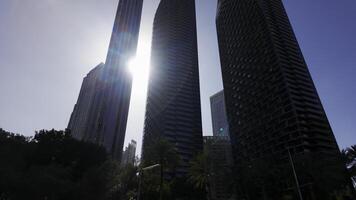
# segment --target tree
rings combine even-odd
[[[348,154],[350,158],[350,161],[355,162],[356,160],[356,145],[353,145],[347,149]]]
[[[81,199],[91,200],[95,200],[99,199],[108,200],[118,199],[119,196],[121,196],[120,191],[121,182],[120,178],[121,172],[119,163],[113,160],[107,160],[98,167],[94,167],[87,171],[83,177],[80,183]]]
[[[209,161],[208,162],[209,157],[205,151],[204,153],[200,153],[195,157],[191,163],[191,167],[188,174],[188,181],[189,181],[198,189],[206,189],[209,191],[208,185],[209,181],[209,176],[213,175],[212,174],[212,170],[210,166],[208,165]]]
[[[344,149],[341,152],[342,156],[348,170],[348,171],[353,183],[353,185],[356,189],[356,145],[352,145],[351,147]]]
[[[137,196],[138,188],[138,173],[137,175],[138,169],[139,168],[133,165],[129,164],[120,168],[119,183],[120,181],[119,190],[119,199],[127,199],[127,200],[135,198]]]
[[[23,182],[23,175],[24,171],[28,168],[28,162],[34,150],[34,146],[30,142],[30,138],[22,136],[21,135],[8,132],[0,128],[0,195],[1,199],[16,199],[20,194],[23,190],[21,189],[25,188]]]
[[[169,191],[169,183],[165,183],[165,175],[169,175],[170,172],[173,172],[178,165],[180,160],[179,156],[176,151],[173,145],[168,141],[161,137],[160,137],[155,140],[151,142],[151,144],[147,147],[144,155],[144,159],[141,168],[156,164],[160,164],[159,175],[159,199],[163,199],[164,191]],[[155,176],[153,175],[147,175],[154,183]],[[154,189],[151,184],[147,189]],[[150,179],[145,178],[146,180]]]
[[[232,158],[230,146],[230,142],[223,137],[213,137],[215,138],[205,140],[203,152],[196,155],[192,161],[190,169],[188,175],[188,180],[196,189],[208,194],[208,199],[218,198],[215,196],[217,191],[224,195],[220,198],[230,198],[233,194],[232,163]]]
[[[5,131],[0,128],[0,199],[26,199],[30,200],[45,199],[52,200],[109,199],[113,187],[118,183],[116,174],[121,171],[117,167],[119,165],[108,160],[108,156],[104,148],[94,144],[76,140],[70,136],[69,131],[43,130],[37,132],[33,138],[23,136]],[[91,183],[92,187],[88,187]]]

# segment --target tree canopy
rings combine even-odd
[[[103,147],[94,144],[73,139],[68,131],[45,130],[37,131],[34,137],[27,137],[5,131],[0,128],[0,199],[5,200],[9,199],[14,200],[20,199],[35,200],[45,199],[50,200],[76,200],[80,199],[93,200],[104,199],[124,199],[130,199],[126,194],[130,192],[135,196],[134,185],[137,185],[136,169],[132,166],[120,167],[116,161],[111,160]]]

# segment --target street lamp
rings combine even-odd
[[[294,177],[297,189],[298,195],[300,200],[303,200],[303,198],[299,182],[295,168],[294,162],[290,151],[290,148],[287,148],[288,154],[289,159],[291,167],[292,167]]]
[[[140,200],[141,198],[141,193],[143,178],[143,172],[149,170],[151,170],[160,166],[160,164],[155,164],[144,168],[138,169],[139,181],[138,195],[137,200]]]

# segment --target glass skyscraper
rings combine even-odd
[[[225,100],[224,96],[224,92],[223,90],[219,92],[210,97],[211,112],[213,131],[213,136],[229,136],[228,123],[226,112]]]
[[[330,199],[348,186],[347,180],[344,175],[345,169],[340,159],[339,149],[308,69],[281,0],[219,0],[216,21],[224,88],[232,147],[238,174],[237,181],[239,194],[252,199],[282,199],[282,196],[298,199],[302,196],[306,199]]]
[[[69,121],[68,127],[70,130],[73,137],[80,140],[91,140],[92,136],[88,134],[86,134],[86,130],[88,125],[88,120],[90,116],[90,110],[92,110],[94,105],[94,98],[99,91],[98,90],[97,86],[101,80],[103,70],[104,66],[104,63],[101,63],[93,69],[84,77],[79,95],[77,102],[75,105]]]
[[[195,0],[161,0],[154,20],[152,46],[151,65],[144,130],[143,153],[143,157],[145,160],[145,151],[156,139],[161,137],[170,142],[176,149],[181,159],[180,165],[176,173],[180,175],[185,175],[188,169],[190,160],[201,150],[203,145],[201,115],[198,60],[195,6]]]
[[[208,181],[209,187],[207,192],[211,200],[223,200],[234,199],[234,189],[232,186],[232,180],[233,182],[232,173],[233,165],[231,147],[230,140],[228,136],[219,135],[217,136],[204,136],[204,152],[208,159],[206,159],[207,170],[209,174],[209,178]]]
[[[130,59],[135,55],[138,41],[138,37],[141,19],[143,0],[120,0],[117,11],[105,65],[102,70],[101,76],[96,82],[94,87],[96,92],[91,100],[93,102],[88,111],[74,110],[76,113],[71,115],[81,118],[86,118],[84,129],[76,129],[77,123],[70,123],[69,129],[73,130],[74,137],[97,143],[103,145],[114,158],[120,161],[124,141],[131,94],[132,78],[128,71],[127,65]],[[81,116],[81,113],[87,113],[88,116]],[[82,99],[82,101],[88,101],[88,99]]]

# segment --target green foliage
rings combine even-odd
[[[344,149],[341,151],[342,157],[344,161],[348,170],[349,176],[350,176],[353,183],[353,185],[356,191],[356,145],[352,145],[351,147]]]
[[[179,155],[177,153],[174,147],[171,143],[166,140],[162,138],[158,138],[157,140],[153,141],[151,145],[148,146],[145,153],[145,157],[143,161],[143,167],[152,165],[157,164],[161,164],[159,165],[163,166],[164,170],[174,170],[178,165],[180,161]]]
[[[229,198],[226,196],[232,196],[234,187],[232,168],[231,164],[226,156],[227,156],[226,152],[229,149],[222,149],[217,152],[215,145],[221,145],[221,141],[207,140],[204,145],[204,151],[196,155],[194,159],[192,160],[188,175],[188,179],[189,183],[193,185],[195,189],[201,191],[201,193],[207,193],[209,199],[214,199],[213,192],[218,186],[220,189],[219,191],[224,193],[225,198]],[[218,158],[223,156],[226,158],[222,160]],[[221,190],[223,186],[223,191]]]
[[[205,153],[201,153],[197,155],[191,163],[191,167],[189,172],[188,175],[188,181],[193,184],[195,188],[200,189],[204,189],[207,187],[209,179],[210,174],[211,176],[212,170],[208,164],[208,155]]]
[[[0,200],[20,200],[24,199],[31,200],[45,199],[52,200],[90,200],[131,199],[136,196],[137,180],[136,171],[138,170],[133,166],[126,166],[121,168],[116,161],[110,160],[104,148],[93,144],[75,140],[71,137],[69,132],[50,130],[42,130],[36,133],[34,137],[30,138],[0,130]]]
[[[180,163],[180,158],[174,147],[171,143],[164,139],[158,138],[150,143],[146,148],[143,162],[141,164],[141,168],[143,168],[157,164],[161,165],[156,168],[145,171],[143,173],[141,176],[142,184],[142,189],[141,193],[145,200],[173,200],[177,199],[182,200],[204,200],[204,193],[200,190],[195,189],[191,183],[187,181],[188,177],[175,177],[174,175],[176,170]]]
[[[132,199],[136,197],[137,196],[138,184],[138,175],[137,177],[138,168],[135,166],[129,164],[125,166],[120,169],[119,182],[120,183],[119,186],[118,190],[119,192],[119,199]]]
[[[144,173],[143,177],[144,181],[143,180],[144,189],[142,192],[146,199],[148,198],[157,199],[171,196],[170,195],[170,186],[169,179],[163,177],[173,172],[178,165],[180,159],[174,147],[171,143],[166,140],[162,138],[159,138],[153,141],[152,141],[150,145],[146,148],[145,152],[145,156],[141,167],[144,168],[152,165],[159,164],[159,169],[154,169]]]
[[[355,167],[356,165],[356,145],[354,145],[341,151],[342,156],[344,161],[345,162],[347,167],[350,168]]]

